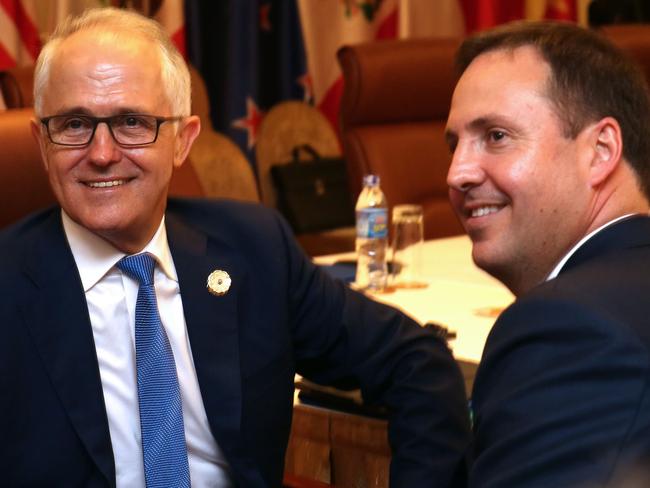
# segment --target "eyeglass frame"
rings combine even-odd
[[[148,114],[138,113],[129,113],[121,114],[105,117],[97,117],[84,114],[76,114],[63,114],[44,117],[39,119],[42,124],[46,127],[48,138],[52,144],[68,147],[82,147],[90,145],[93,140],[97,128],[100,123],[105,123],[113,140],[119,145],[123,147],[139,147],[154,144],[157,140],[159,133],[160,126],[165,122],[175,122],[185,118],[182,116],[177,116],[165,117]],[[151,117],[156,120],[156,129],[154,139],[148,143],[127,144],[120,142],[116,137],[111,126],[110,121],[118,117],[127,117],[129,116],[142,116]],[[82,144],[68,144],[54,141],[50,132],[49,123],[51,119],[59,117],[77,117],[89,120],[93,123],[93,128],[88,141]]]

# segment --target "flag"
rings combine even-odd
[[[40,51],[41,43],[37,27],[34,20],[33,3],[19,0],[0,0],[0,72],[14,67],[33,64]],[[0,92],[0,110],[6,109],[5,101]]]
[[[203,75],[210,97],[212,122],[216,129],[230,136],[253,161],[257,132],[265,113],[278,103],[288,99],[308,101],[320,109],[338,133],[338,108],[343,88],[343,83],[336,56],[337,49],[346,44],[383,39],[431,36],[460,37],[470,32],[506,21],[524,18],[553,18],[576,19],[576,2],[586,9],[586,0],[283,0],[222,0],[215,2],[185,0],[185,24],[187,57]]]
[[[279,0],[221,0],[217,2],[206,2],[198,0],[186,0],[187,46],[189,61],[201,72],[209,91],[211,106],[211,119],[216,129],[226,134],[240,146],[250,161],[254,161],[254,151],[258,129],[265,113],[282,100],[311,100],[312,82],[307,73],[300,23],[295,1]]]
[[[33,64],[41,48],[41,42],[38,28],[35,22],[34,5],[32,1],[10,0],[0,0],[0,70],[6,70],[14,67]]]
[[[575,1],[571,0],[548,0],[546,3],[545,18],[547,19],[562,20],[573,21],[577,20],[577,7]]]
[[[467,33],[487,28],[499,24],[520,19],[547,18],[569,20],[576,20],[576,0],[436,0],[332,0],[326,1],[298,0],[307,59],[308,72],[313,88],[315,104],[327,117],[336,129],[338,125],[338,110],[343,88],[343,83],[336,57],[337,50],[343,45],[388,38],[439,37],[461,37]]]
[[[460,0],[464,15],[465,21],[466,32],[471,32],[484,29],[499,24],[515,20],[524,18],[525,10],[525,0]]]
[[[28,1],[35,2],[39,16],[39,21],[42,37],[46,38],[53,30],[58,23],[62,21],[70,15],[77,15],[89,8],[112,6],[126,8],[122,5],[128,4],[129,8],[137,11],[146,16],[153,18],[161,24],[172,39],[174,43],[181,53],[185,55],[184,5],[183,0],[166,0],[135,2],[127,2],[120,0],[23,0],[23,2]]]
[[[0,71],[10,69],[16,66],[25,66],[34,64],[44,41],[48,38],[58,24],[70,15],[78,15],[86,9],[111,5],[117,6],[124,2],[117,0],[53,0],[49,1],[29,0],[0,0]],[[153,6],[140,8],[141,13],[154,18],[161,23],[181,52],[185,54],[185,39],[183,5],[183,0],[164,0],[156,2],[144,3]]]
[[[485,29],[503,23],[523,19],[534,20],[547,19],[573,21],[578,21],[578,10],[586,10],[587,6],[584,0],[459,0],[461,4],[465,23],[465,32],[469,33]]]
[[[0,71],[6,70],[19,66],[33,65],[44,42],[54,30],[57,24],[64,20],[67,16],[79,14],[88,8],[99,7],[111,5],[118,6],[124,2],[117,0],[0,0]],[[153,6],[140,8],[142,13],[158,20],[168,32],[181,53],[185,54],[185,37],[183,7],[183,0],[163,0],[144,4]],[[0,109],[6,108],[0,94]]]
[[[185,57],[186,55],[186,36],[185,27],[184,4],[183,0],[165,0],[161,2],[152,2],[158,6],[147,12],[142,13],[155,19],[163,26],[177,48]]]
[[[344,45],[374,40],[396,38],[398,29],[398,0],[375,1],[371,0],[360,1],[356,0],[321,1],[305,0],[297,0],[300,13],[301,26],[305,44],[308,72],[313,88],[314,102],[327,118],[336,131],[338,127],[338,111],[343,88],[343,82],[336,55],[337,50]]]

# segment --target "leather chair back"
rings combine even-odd
[[[0,94],[7,109],[21,108],[30,106],[25,99],[24,91],[27,87],[21,85],[17,78],[12,71],[7,71],[3,72],[0,72]],[[22,69],[20,70],[14,70],[20,72],[22,75]]]
[[[0,159],[0,179],[3,189],[0,193],[0,228],[16,221],[34,211],[46,207],[55,203],[55,198],[50,188],[40,155],[39,149],[30,132],[29,121],[33,116],[33,110],[29,108],[7,110],[0,113],[0,145],[2,152]]]
[[[358,195],[363,174],[374,173],[381,177],[381,185],[390,206],[405,203],[422,204],[424,212],[425,239],[459,234],[463,231],[449,203],[446,176],[451,157],[443,134],[455,83],[453,58],[460,41],[456,39],[415,39],[381,41],[343,47],[337,54],[344,78],[344,89],[340,112],[343,143],[353,194]]]
[[[646,79],[650,84],[650,24],[616,24],[599,28],[600,32],[620,48],[627,53],[640,65],[646,77]]]

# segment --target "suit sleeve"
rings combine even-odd
[[[622,446],[631,442],[640,421],[639,411],[647,410],[648,357],[634,332],[592,303],[585,305],[575,301],[532,297],[517,302],[497,321],[489,338],[475,382],[472,401],[475,418],[474,459],[469,484],[471,488],[577,486],[601,487],[613,476],[617,462],[622,461]]]
[[[285,225],[281,224],[289,261],[290,317],[297,372],[318,383],[344,387],[360,386],[365,401],[385,405],[389,410],[389,442],[392,448],[391,487],[438,487],[463,486],[466,482],[465,456],[469,442],[469,418],[462,376],[445,342],[394,308],[379,304],[352,290],[341,282],[334,280],[311,263],[297,247]]]

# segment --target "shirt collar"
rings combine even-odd
[[[569,251],[559,262],[548,276],[545,281],[548,281],[557,277],[566,263],[574,253],[592,237],[602,230],[614,224],[619,221],[637,214],[631,213],[616,218],[608,222],[594,230],[585,236],[574,246]]]
[[[62,210],[62,221],[65,234],[79,271],[85,293],[102,279],[119,260],[123,258],[126,254],[118,250],[102,238],[75,222]],[[168,278],[177,282],[178,278],[173,262],[167,239],[164,215],[156,232],[151,240],[141,251],[151,253],[155,258],[160,268]]]

